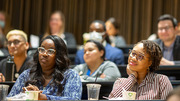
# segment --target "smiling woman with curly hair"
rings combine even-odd
[[[157,74],[153,72],[159,68],[160,61],[162,57],[162,53],[160,48],[155,42],[146,40],[141,40],[143,41],[138,42],[130,52],[128,61],[127,70],[127,74],[130,76],[127,78],[120,78],[117,80],[115,82],[112,92],[110,93],[109,98],[123,97],[122,96],[122,94],[123,88],[128,91],[132,91],[136,92],[136,99],[139,100],[145,100],[160,99],[164,100],[170,91],[173,90],[171,83],[168,78],[167,76],[161,74]]]

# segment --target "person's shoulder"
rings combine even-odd
[[[25,70],[21,73],[19,77],[24,77],[22,78],[27,77],[28,77],[31,69],[27,69]]]
[[[112,66],[117,67],[117,65],[115,63],[108,60],[106,60],[105,62],[104,60],[104,65],[109,66],[107,67]]]
[[[87,67],[86,66],[85,62],[84,64],[80,64],[75,66],[74,68],[83,69],[85,68],[83,67]]]
[[[178,34],[176,37],[176,42],[177,40],[179,44],[180,42],[180,36]]]
[[[125,38],[119,35],[114,37],[121,40],[125,40],[123,39]]]
[[[21,73],[23,74],[26,74],[30,72],[31,69],[30,68],[25,70]]]
[[[6,62],[7,60],[7,58],[5,58],[1,60],[0,63],[1,64]]]
[[[156,42],[158,44],[159,44],[163,41],[161,39],[157,39],[153,41]]]
[[[81,49],[77,51],[77,54],[84,54],[84,49]]]
[[[161,82],[167,81],[168,80],[169,82],[169,78],[165,75],[161,74],[153,73],[156,79],[157,79]]]
[[[115,47],[113,47],[109,44],[107,43],[105,48],[109,50],[112,50],[114,52],[122,52],[122,50]]]
[[[74,37],[74,35],[73,34],[68,32],[64,32],[65,37]]]
[[[67,69],[64,74],[64,75],[68,76],[69,75],[78,75],[76,71],[72,69]]]

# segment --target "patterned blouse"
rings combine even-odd
[[[170,81],[169,80],[167,76],[159,74],[153,73],[148,73],[143,81],[138,86],[137,80],[134,75],[131,74],[128,78],[119,78],[119,79],[115,81],[113,89],[109,96],[109,98],[123,97],[122,96],[122,92],[123,88],[128,91],[135,91],[136,93],[136,99],[139,100],[148,100],[159,99],[164,100],[170,91],[174,89],[173,88]]]
[[[82,89],[82,84],[79,76],[74,70],[70,69],[68,70],[64,73],[64,78],[66,78],[66,84],[65,82],[64,90],[62,92],[61,96],[57,96],[58,88],[59,87],[51,85],[52,79],[47,86],[43,89],[43,85],[38,88],[44,92],[41,93],[46,95],[48,100],[79,100],[81,99]],[[9,97],[11,97],[16,95],[23,91],[22,88],[23,87],[25,86],[25,83],[29,78],[30,69],[26,70],[19,76],[19,77],[16,81],[16,82],[12,88],[8,96]],[[64,82],[64,81],[65,80],[61,81]]]

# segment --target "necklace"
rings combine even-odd
[[[52,76],[46,77],[43,75],[42,75],[45,80],[49,80],[53,77]]]

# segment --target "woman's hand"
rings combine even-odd
[[[130,69],[128,64],[126,69],[127,71],[127,72],[128,75],[133,74],[137,79],[138,75],[137,72]]]
[[[28,91],[40,91],[38,87],[34,85],[29,84],[26,88],[26,89],[24,87],[23,90],[26,91],[27,88]]]
[[[5,82],[5,78],[3,74],[1,72],[0,74],[0,82]]]
[[[39,95],[38,100],[47,100],[47,98],[45,94],[42,94],[42,91],[40,90],[39,89],[37,86],[29,84],[26,88],[25,90],[25,86],[23,89],[25,92],[27,88],[28,91],[39,91]]]
[[[47,100],[47,98],[45,94],[39,93],[39,97],[38,100]]]

